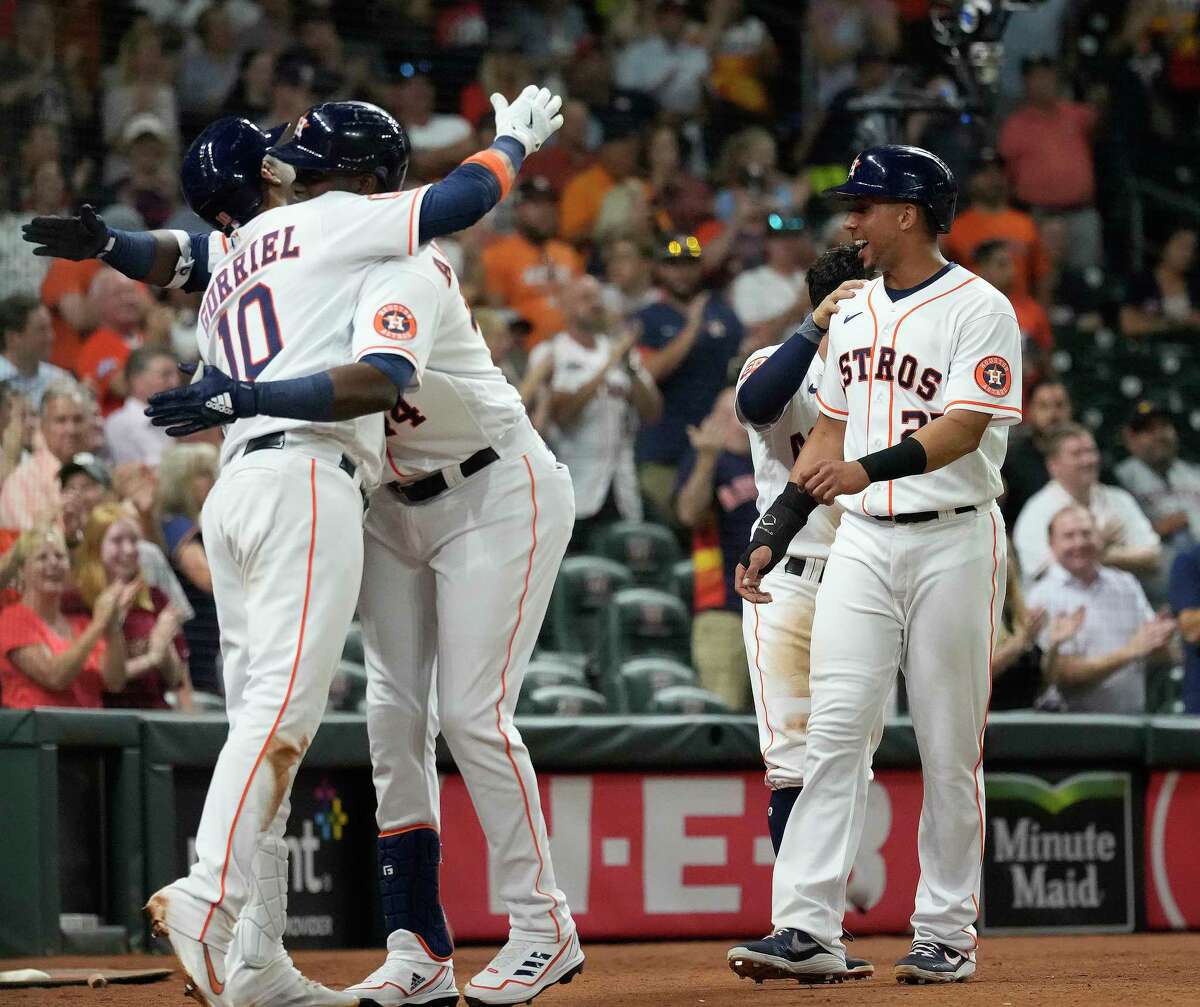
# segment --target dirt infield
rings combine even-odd
[[[554,988],[538,1001],[539,1007],[695,1007],[778,1007],[782,1005],[880,1005],[928,1003],[958,1007],[1022,1007],[1045,1004],[1060,1007],[1165,1007],[1195,1005],[1200,997],[1200,935],[1135,935],[1102,937],[990,938],[985,941],[977,979],[950,987],[898,986],[891,977],[890,965],[908,946],[903,938],[863,938],[852,945],[855,954],[876,962],[877,978],[817,989],[791,983],[769,983],[759,986],[736,977],[725,967],[726,942],[584,945],[589,959],[584,973],[569,986]],[[179,974],[164,982],[147,987],[113,986],[99,990],[80,988],[0,991],[3,1005],[74,1005],[136,1007],[195,1004],[183,996]],[[310,975],[334,985],[348,985],[362,978],[379,963],[375,952],[299,952],[295,960]],[[123,958],[15,960],[0,961],[0,970],[35,967],[149,968],[165,964],[162,956],[131,956]],[[454,956],[459,987],[489,959],[492,948],[460,948]]]

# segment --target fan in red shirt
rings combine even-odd
[[[1034,56],[1023,60],[1024,100],[1001,127],[998,144],[1016,200],[1032,209],[1038,219],[1045,215],[1060,216],[1066,221],[1071,237],[1068,249],[1068,263],[1074,268],[1083,269],[1100,264],[1103,255],[1100,217],[1094,205],[1096,187],[1092,139],[1099,114],[1094,106],[1061,98],[1059,70],[1055,60],[1047,56]]]
[[[126,504],[107,502],[94,507],[85,525],[81,543],[75,557],[78,591],[67,596],[63,609],[85,615],[110,585],[134,585],[137,589],[121,627],[126,650],[126,684],[122,690],[104,695],[105,708],[168,709],[167,690],[179,690],[179,708],[186,711],[191,705],[191,689],[186,665],[187,649],[177,614],[162,590],[144,585],[137,546],[141,537],[138,518]]]
[[[69,584],[69,566],[67,548],[58,530],[25,532],[14,546],[22,590],[21,601],[0,611],[0,699],[5,707],[26,709],[41,706],[87,708],[101,707],[103,693],[119,691],[126,681],[126,653],[121,628],[139,584],[114,584],[99,594],[91,617],[65,615],[62,608],[63,595]]]

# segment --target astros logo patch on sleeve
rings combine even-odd
[[[389,303],[381,307],[376,313],[374,319],[374,329],[383,337],[397,341],[405,341],[413,339],[417,333],[417,322],[413,314],[405,305],[397,303]]]
[[[1003,397],[1008,393],[1011,387],[1011,370],[1007,361],[1002,357],[993,355],[985,358],[978,363],[975,370],[975,379],[979,387],[986,393],[995,397]]]
[[[769,359],[767,356],[761,356],[750,360],[745,364],[738,381],[743,381],[753,373]]]

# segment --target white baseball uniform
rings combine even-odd
[[[433,243],[405,261],[380,285],[364,289],[355,327],[399,347],[415,363],[415,384],[389,416],[385,476],[396,481],[374,492],[366,521],[366,554],[360,607],[368,672],[367,715],[381,836],[416,827],[439,828],[439,791],[433,743],[440,728],[467,785],[489,845],[514,938],[564,940],[574,925],[555,878],[532,764],[512,718],[524,674],[574,522],[572,481],[530,424],[518,394],[494,364],[461,293],[456,275]],[[440,472],[449,488],[424,502],[410,502],[397,493],[397,484],[412,484]],[[499,459],[465,477],[460,464],[490,447]],[[386,319],[400,313],[406,322],[400,338],[387,331]]]
[[[810,711],[809,650],[815,599],[841,512],[835,507],[819,507],[788,547],[788,557],[803,565],[802,573],[788,572],[786,559],[764,578],[763,589],[774,599],[763,606],[743,601],[743,632],[768,786],[773,789],[802,786],[806,726]],[[814,358],[800,387],[773,423],[755,426],[736,411],[749,436],[760,516],[784,489],[797,455],[820,415],[815,396],[826,363],[819,355]],[[780,347],[776,344],[753,353],[744,365],[737,384],[738,391],[747,378]]]
[[[771,603],[759,604],[743,601],[743,633],[757,718],[760,746],[766,767],[766,785],[773,790],[803,786],[807,728],[811,707],[810,674],[810,645],[817,594],[842,510],[836,505],[817,507],[800,533],[789,543],[788,558],[764,578],[763,589],[773,597]],[[820,415],[815,395],[825,369],[825,359],[815,356],[798,390],[774,422],[756,426],[737,413],[749,435],[760,516],[784,489],[796,458]],[[778,344],[756,352],[746,361],[738,381],[738,387],[778,349]],[[882,705],[871,736],[870,750],[873,754],[882,735],[886,710]],[[856,814],[865,817],[867,792],[865,785],[860,791]],[[872,777],[868,759],[867,781]],[[780,870],[789,871],[785,860]],[[784,830],[791,827],[790,815]]]
[[[899,667],[905,675],[911,715],[921,752],[925,794],[918,839],[921,875],[912,922],[917,939],[937,941],[966,954],[974,949],[983,835],[982,742],[990,690],[990,661],[1005,591],[1005,529],[996,503],[1009,426],[1021,416],[1021,338],[1012,307],[999,291],[961,267],[950,264],[914,290],[888,292],[880,278],[869,282],[832,317],[826,368],[817,395],[823,413],[846,424],[844,457],[848,460],[882,449],[951,409],[985,412],[992,418],[978,449],[938,471],[870,485],[864,492],[838,498],[844,512],[818,593],[812,640],[812,701],[803,789],[792,812],[774,878],[775,926],[801,928],[829,948],[839,949],[847,879],[862,831],[862,816],[857,814],[870,756],[870,735]],[[933,519],[907,522],[893,520],[904,515]]]
[[[169,902],[168,925],[224,950],[254,882],[256,847],[278,859],[292,779],[324,713],[330,681],[354,612],[362,572],[362,485],[379,479],[384,423],[379,415],[335,424],[262,417],[239,419],[225,429],[221,473],[203,509],[202,528],[220,622],[230,733],[214,769],[196,841],[197,862]],[[361,286],[386,265],[379,260],[411,253],[422,189],[378,198],[332,192],[311,201],[261,213],[220,244],[225,254],[214,265],[197,324],[201,358],[237,378],[268,380],[298,377],[345,364],[365,352],[399,352],[399,346],[352,325]],[[283,431],[283,447],[246,452],[255,439]]]

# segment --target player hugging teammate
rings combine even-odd
[[[797,592],[776,567],[812,576],[813,562],[810,530],[836,503],[843,513],[821,572],[811,630],[811,696],[801,790],[780,837],[773,883],[773,934],[730,950],[731,968],[753,978],[790,978],[808,982],[839,981],[851,973],[841,938],[849,875],[862,833],[871,756],[896,670],[902,669],[922,762],[925,795],[918,841],[920,868],[911,952],[895,964],[899,982],[958,982],[975,974],[978,901],[984,834],[982,743],[990,691],[991,654],[1005,591],[1005,530],[997,505],[1008,427],[1021,416],[1021,338],[1011,304],[988,283],[939,255],[936,236],[949,230],[958,191],[944,162],[919,148],[885,144],[857,156],[846,181],[831,192],[851,203],[846,222],[863,266],[881,274],[844,298],[829,322],[827,363],[812,393],[820,412],[779,495],[763,513],[737,571],[738,590],[760,612]],[[770,693],[759,714],[771,737]],[[744,393],[769,363],[742,378]],[[784,707],[804,713],[794,692]],[[773,792],[772,812],[788,799]]]
[[[197,839],[198,862],[188,875],[150,898],[155,931],[169,938],[189,980],[190,995],[210,1007],[335,1007],[455,1003],[459,996],[439,889],[438,785],[434,741],[443,732],[475,801],[510,913],[510,941],[464,990],[469,1004],[522,1003],[583,970],[584,957],[565,898],[555,881],[533,768],[512,718],[522,679],[574,521],[570,478],[533,430],[517,393],[493,364],[452,269],[432,240],[475,223],[507,193],[523,160],[562,124],[560,98],[531,85],[512,104],[495,94],[496,141],[435,184],[402,191],[409,146],[403,128],[383,110],[361,102],[328,102],[307,110],[281,145],[245,120],[220,120],[202,133],[184,159],[183,182],[189,204],[217,231],[132,233],[110,229],[88,207],[79,218],[36,218],[25,230],[41,254],[100,258],[137,279],[206,292],[198,339],[206,371],[193,384],[152,398],[149,414],[173,436],[224,426],[223,468],[202,518],[222,630],[230,734],[214,772]],[[360,592],[368,670],[368,723],[378,800],[378,878],[389,936],[387,960],[372,976],[346,991],[331,990],[300,975],[282,946],[286,920],[288,791],[325,708],[329,683]],[[372,495],[364,548],[362,489]]]

